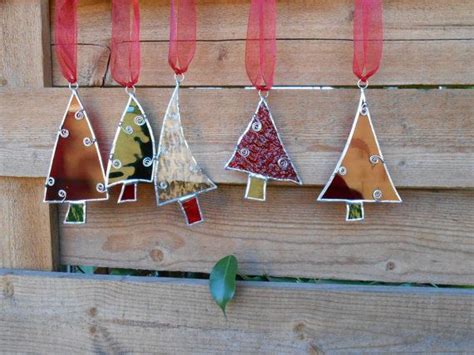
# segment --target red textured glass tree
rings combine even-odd
[[[248,173],[248,179],[245,197],[249,199],[264,201],[266,197],[266,184],[269,179],[284,181],[290,181],[301,184],[301,180],[298,175],[281,140],[266,101],[262,96],[255,114],[251,120],[246,130],[239,140],[236,148],[230,160],[226,165],[226,169],[241,171]]]
[[[256,111],[247,128],[239,140],[232,156],[224,168],[248,173],[248,179],[245,198],[262,201],[266,200],[266,186],[269,179],[284,181],[292,181],[301,185],[301,181],[283,145],[274,122],[266,99],[273,85],[276,60],[276,0],[251,0],[246,42],[245,61],[247,74],[251,83],[259,92],[260,100]]]

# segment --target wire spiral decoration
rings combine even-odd
[[[122,164],[120,160],[118,159],[116,159],[112,161],[112,166],[116,169],[120,169],[122,166]]]
[[[143,116],[139,115],[134,118],[134,120],[135,124],[139,126],[143,126],[145,123],[145,118]]]
[[[262,129],[262,124],[256,117],[254,121],[251,126],[251,127],[253,131],[258,132]]]
[[[376,200],[380,200],[381,199],[383,195],[381,190],[377,189],[378,190],[374,190],[373,194],[373,198]]]
[[[62,201],[66,201],[65,200],[67,196],[67,195],[66,191],[61,189],[61,190],[58,191],[58,196],[62,198]]]
[[[361,110],[361,114],[365,116],[369,115],[368,114],[368,106],[366,102],[365,101],[362,105]]]
[[[84,116],[84,111],[82,110],[80,110],[76,112],[75,115],[75,119],[77,120],[81,120],[83,119],[85,115]]]
[[[89,137],[85,137],[83,140],[83,144],[88,147],[94,144],[95,140],[90,139]]]
[[[288,168],[289,164],[288,160],[285,158],[281,158],[278,160],[278,164],[281,169],[286,170]]]
[[[248,157],[250,153],[249,149],[247,148],[241,148],[239,152],[241,156],[246,157]]]
[[[146,167],[150,167],[153,163],[153,159],[149,157],[145,157],[143,160],[143,165]]]
[[[371,163],[375,165],[376,164],[380,162],[384,163],[384,160],[378,155],[371,155],[369,159]]]

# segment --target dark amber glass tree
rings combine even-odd
[[[84,223],[86,219],[86,201],[108,200],[108,196],[105,186],[105,176],[96,138],[94,134],[85,110],[82,105],[77,93],[74,88],[62,123],[58,131],[49,173],[46,181],[45,202],[56,203],[70,203],[66,217],[65,223]]]

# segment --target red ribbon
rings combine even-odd
[[[381,60],[383,48],[383,0],[355,0],[354,23],[354,45],[353,72],[361,81],[365,82],[378,71]]]
[[[248,76],[254,87],[262,91],[269,91],[273,85],[273,82],[276,59],[276,0],[252,0],[251,5],[248,23],[246,46],[246,68]]]
[[[182,74],[186,72],[194,56],[196,48],[196,8],[194,0],[171,0],[170,27],[170,34],[168,58],[168,62],[177,75]]]
[[[72,84],[77,82],[77,0],[56,0],[55,17],[55,48],[57,59],[64,77],[68,82]]]
[[[140,73],[140,13],[138,0],[112,0],[112,37],[111,60],[111,70],[113,79],[124,87],[133,87],[138,81]]]

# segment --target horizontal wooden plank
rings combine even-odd
[[[201,195],[200,199],[206,223],[191,228],[186,226],[178,206],[173,204],[157,208],[152,186],[140,186],[138,203],[117,205],[118,190],[114,192],[109,202],[91,204],[88,210],[88,224],[82,226],[60,225],[61,260],[63,264],[185,271],[209,272],[217,260],[226,255],[233,254],[237,256],[243,274],[355,280],[375,280],[397,282],[422,282],[444,284],[474,284],[474,213],[472,207],[474,191],[417,191],[401,190],[404,204],[366,204],[366,223],[344,223],[345,205],[338,203],[316,203],[319,188],[269,188],[266,204],[243,199],[244,187],[221,186],[216,191]],[[60,214],[64,219],[65,205]]]
[[[385,43],[383,62],[379,73],[370,80],[372,85],[465,85],[474,84],[474,67],[471,60],[474,55],[474,39],[467,40],[391,41]],[[336,86],[355,85],[356,79],[352,71],[353,45],[351,41],[335,40],[281,40],[277,42],[278,54],[275,78],[275,85],[288,85],[292,86],[305,85]],[[183,84],[194,86],[250,86],[245,67],[245,41],[241,41],[199,42],[194,60]],[[142,46],[142,70],[139,86],[168,86],[173,84],[173,76],[167,59],[168,47],[167,42],[144,42]],[[79,64],[80,84],[84,86],[97,85],[117,85],[112,79],[110,74],[109,59],[110,51],[107,47],[94,45],[82,45],[79,49]],[[67,84],[63,78],[55,58],[53,68],[53,81],[55,86]]]
[[[454,0],[435,3],[429,0],[414,1],[406,0],[396,0],[385,3],[385,53],[381,71],[373,79],[373,84],[386,85],[423,85],[474,84],[474,72],[471,59],[474,54],[474,24],[471,14],[474,9],[471,0]],[[278,1],[279,20],[278,25],[278,63],[276,71],[276,85],[353,85],[355,81],[351,69],[353,0],[329,0],[315,1]],[[244,63],[244,43],[248,14],[248,1],[210,0],[199,3],[198,48],[186,85],[240,86],[248,84]],[[97,1],[89,0],[80,2],[79,13],[81,28],[79,39],[80,85],[115,85],[108,71],[109,46],[111,34],[110,0]],[[167,86],[171,81],[170,69],[167,63],[167,53],[169,2],[164,0],[141,1],[142,27],[143,69],[140,84],[146,86]],[[65,85],[58,67],[54,61],[54,85]]]
[[[474,113],[471,90],[373,90],[367,92],[375,127],[388,165],[396,185],[400,187],[415,187],[468,188],[474,186],[472,175],[474,168],[474,122],[471,118]],[[358,101],[358,91],[351,89],[332,90],[277,90],[272,93],[269,101],[284,141],[306,185],[324,185],[334,167],[346,141]],[[69,94],[68,89],[43,89],[39,90],[1,90],[0,115],[4,134],[0,134],[0,175],[37,177],[46,175],[57,129],[66,106]],[[183,89],[181,93],[181,107],[186,136],[198,162],[217,183],[245,183],[245,174],[223,170],[224,164],[230,157],[239,136],[248,123],[257,103],[256,91],[238,89]],[[82,89],[83,100],[99,139],[103,157],[107,157],[115,130],[127,98],[122,89]],[[157,136],[171,89],[140,89],[137,94],[149,116]]]
[[[474,35],[472,12],[474,8],[471,0],[453,0],[443,1],[421,0],[391,0],[384,3],[385,38],[390,40],[411,39],[473,39]],[[281,38],[332,39],[352,39],[352,22],[353,0],[279,0],[277,4],[278,16],[277,36]],[[249,1],[221,0],[202,0],[197,3],[198,17],[198,28],[197,35],[199,40],[214,40],[245,39],[249,6]],[[81,0],[79,4],[80,38],[81,43],[93,43],[106,45],[110,42],[111,32],[111,0]],[[140,0],[142,39],[147,41],[156,40],[169,40],[169,0]]]
[[[104,277],[83,277],[64,274],[43,274],[2,271],[0,278],[0,306],[0,346],[6,353],[65,353],[178,353],[211,354],[219,353],[300,354],[379,352],[470,352],[474,346],[474,292],[467,290],[395,287],[367,287],[248,282],[239,283],[235,300],[229,305],[227,321],[211,299],[206,280],[192,280]]]

